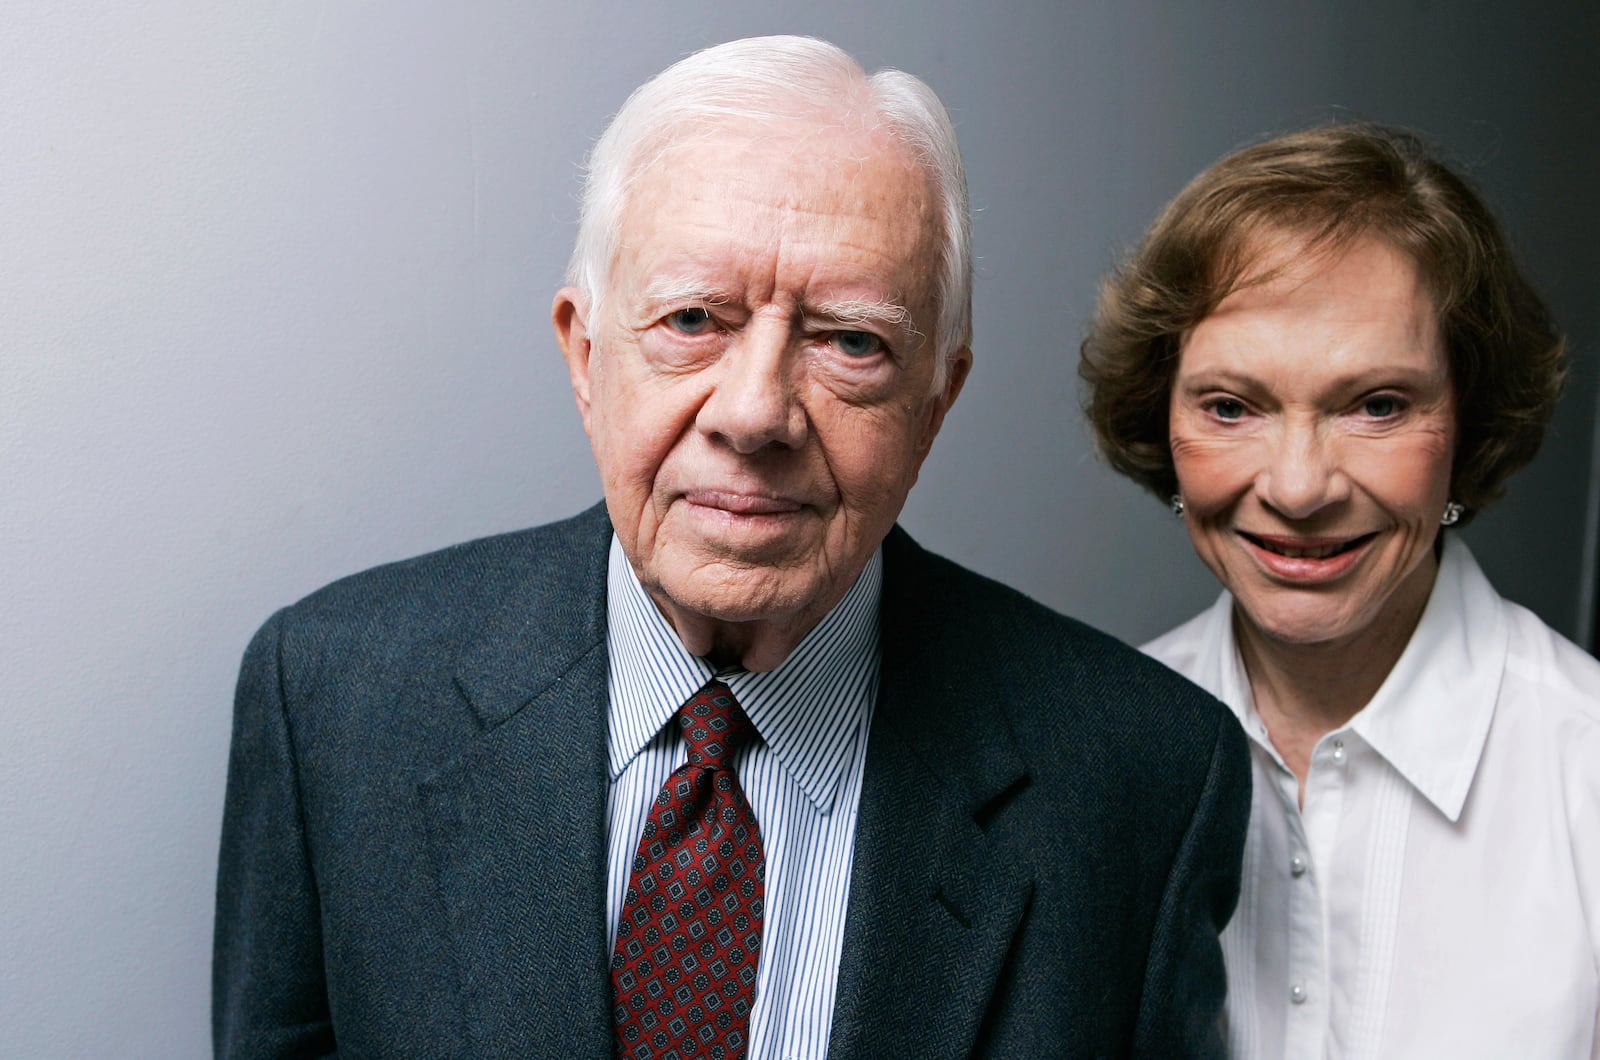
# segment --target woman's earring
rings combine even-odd
[[[1185,510],[1184,502],[1180,494],[1175,494],[1171,496],[1170,505],[1171,509],[1175,517],[1183,518]]]
[[[1447,527],[1455,525],[1460,519],[1466,509],[1456,501],[1449,501],[1446,505],[1440,521],[1441,525]]]

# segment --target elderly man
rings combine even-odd
[[[1206,1055],[1223,993],[1218,933],[1234,905],[1248,793],[1243,743],[1228,717],[1199,691],[1117,643],[922,550],[892,524],[969,369],[969,260],[964,179],[948,118],[929,88],[894,70],[870,77],[830,44],[771,37],[710,48],[671,67],[632,96],[594,150],[570,282],[554,299],[553,322],[604,485],[605,504],[564,523],[478,542],[346,579],[275,615],[251,644],[240,680],[219,881],[213,1020],[219,1055],[763,1057]]]

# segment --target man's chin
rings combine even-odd
[[[729,623],[747,623],[785,620],[805,611],[821,592],[818,580],[806,571],[741,564],[715,563],[701,566],[689,573],[676,577],[668,574],[660,580],[652,594],[668,610],[714,622]]]

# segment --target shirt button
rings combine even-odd
[[[1302,1004],[1307,1000],[1307,992],[1305,988],[1302,984],[1297,983],[1291,986],[1290,997],[1292,1003],[1297,1005]]]
[[[1307,864],[1303,856],[1296,854],[1291,857],[1289,866],[1290,872],[1292,877],[1297,878],[1303,877],[1307,870]]]
[[[1345,748],[1342,740],[1337,739],[1333,742],[1331,756],[1335,763],[1343,763],[1345,756]]]

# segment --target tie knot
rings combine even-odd
[[[688,764],[716,769],[729,769],[732,756],[754,731],[754,727],[728,687],[714,678],[691,697],[678,712],[677,721],[689,745]]]

